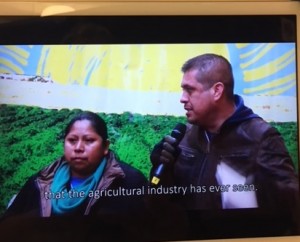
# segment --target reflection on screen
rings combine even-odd
[[[0,42],[0,128],[1,136],[0,185],[0,213],[3,214],[28,179],[63,154],[62,131],[72,117],[83,109],[97,113],[107,122],[110,147],[121,160],[137,169],[146,177],[150,177],[151,167],[150,154],[155,145],[166,135],[170,133],[178,122],[186,123],[185,111],[180,99],[183,90],[180,85],[182,77],[181,67],[186,60],[203,53],[214,53],[224,56],[232,65],[235,80],[234,92],[242,97],[247,106],[278,130],[281,134],[297,175],[299,170],[298,147],[296,48],[295,34],[285,31],[284,26],[295,26],[295,16],[229,16],[201,17],[197,16],[165,17],[137,17],[85,17],[37,18],[27,17],[20,21],[13,19],[0,27],[5,36]],[[99,201],[103,198],[121,196],[125,197],[138,196],[151,197],[151,204],[163,210],[153,216],[155,221],[161,217],[162,224],[157,222],[157,231],[152,233],[153,240],[201,239],[290,235],[299,233],[296,226],[300,223],[297,208],[280,211],[280,219],[269,210],[262,209],[257,197],[257,186],[251,181],[223,162],[215,167],[218,185],[197,184],[145,187],[135,189],[105,190],[84,194]],[[222,206],[214,211],[200,209],[184,211],[180,204],[166,202],[165,197],[182,200],[187,196],[205,194],[221,197]],[[237,19],[245,25],[239,29],[233,29],[231,23]],[[65,194],[52,194],[46,199],[64,199]],[[277,191],[270,190],[265,192],[267,198]],[[169,221],[173,219],[181,222],[173,226]],[[268,177],[286,177],[273,173]],[[269,171],[276,171],[276,163]],[[183,150],[187,156],[193,153]],[[80,198],[80,192],[72,194]],[[186,225],[191,232],[186,233]],[[272,227],[274,221],[278,227]],[[159,232],[166,225],[166,230]],[[175,231],[179,226],[180,232]]]

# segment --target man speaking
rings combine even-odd
[[[241,96],[233,94],[234,82],[231,64],[224,57],[214,54],[204,54],[188,60],[182,67],[183,77],[181,82],[182,94],[180,101],[186,111],[187,127],[182,140],[178,143],[175,137],[167,135],[154,148],[151,154],[152,167],[151,176],[154,176],[159,166],[164,165],[164,169],[159,179],[159,184],[166,186],[193,187],[184,195],[169,200],[178,204],[185,209],[189,218],[191,231],[190,233],[191,239],[232,237],[286,235],[299,233],[299,179],[296,173],[290,156],[279,132],[245,105]]]

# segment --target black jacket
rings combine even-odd
[[[103,197],[96,196],[87,199],[86,203],[72,214],[60,216],[52,216],[50,199],[46,200],[43,192],[49,188],[55,172],[57,168],[64,158],[61,158],[33,176],[28,180],[2,218],[0,224],[1,241],[100,241],[132,241],[145,241],[145,230],[143,226],[145,222],[146,216],[144,197],[142,194],[113,196],[108,194],[101,196]],[[125,163],[116,160],[115,156],[110,151],[107,164],[106,169],[99,184],[98,189],[104,189],[108,190],[121,189],[131,192],[135,189],[141,189],[147,185],[147,180],[142,173]]]
[[[180,152],[174,165],[166,168],[162,182],[180,187],[186,187],[189,192],[184,196],[173,197],[172,199],[183,206],[189,215],[192,227],[196,226],[192,233],[198,234],[192,239],[209,238],[220,238],[224,235],[242,237],[247,236],[282,235],[294,233],[299,233],[299,180],[280,133],[246,107],[240,97],[236,95],[236,111],[221,127],[218,133],[210,134],[200,127],[193,125],[187,125],[187,130],[183,139],[179,145]],[[224,195],[230,194],[226,191],[215,191],[221,185],[228,185],[229,192],[236,188],[236,193],[247,193],[251,192],[256,195],[257,204],[251,207],[247,205],[243,206],[243,201],[235,201],[242,206],[224,210]],[[245,180],[240,184],[222,184],[218,178],[218,171],[220,163],[229,167]],[[160,152],[163,148],[162,141],[152,151],[151,158],[154,169],[159,163]],[[252,191],[244,191],[248,188]],[[213,187],[214,191],[209,188]]]

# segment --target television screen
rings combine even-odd
[[[101,238],[105,241],[166,241],[220,239],[299,235],[299,160],[297,70],[297,22],[296,15],[285,15],[143,16],[0,16],[0,133],[0,187],[0,230],[3,238],[17,239],[22,238],[26,241],[38,241],[46,236],[60,241],[91,241]],[[200,121],[193,121],[192,110],[192,98],[189,75],[195,67],[188,69],[188,60],[198,56],[209,58],[224,58],[231,64],[234,80],[233,88],[235,104],[227,120],[243,105],[243,113],[222,129],[210,131],[210,117],[226,111],[226,105],[217,108],[218,100],[207,109]],[[100,154],[105,157],[112,154],[120,170],[109,169],[111,158],[100,163],[106,166],[99,173],[95,187],[81,187],[92,176],[79,176],[80,167],[86,160],[81,157],[70,158],[75,164],[74,170],[63,171],[64,164],[68,164],[68,144],[80,143],[80,138],[84,138],[84,148],[92,141],[76,133],[73,125],[89,117],[77,118],[83,113],[94,112],[107,124],[107,132],[92,127],[92,133],[101,136]],[[71,186],[65,190],[55,190],[70,172]],[[216,87],[228,88],[224,82],[227,72],[220,74]],[[203,95],[198,109],[206,108],[211,99]],[[202,130],[211,144],[204,149],[200,138]],[[171,155],[171,164],[164,164],[164,150]],[[249,120],[265,120],[257,126],[249,126]],[[177,135],[177,123],[182,123],[186,129]],[[214,72],[207,79],[215,79]],[[72,188],[73,183],[79,185],[77,189]]]

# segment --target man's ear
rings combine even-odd
[[[214,98],[216,101],[220,99],[222,96],[224,92],[224,84],[222,82],[218,82],[214,84],[212,88],[213,92]]]

